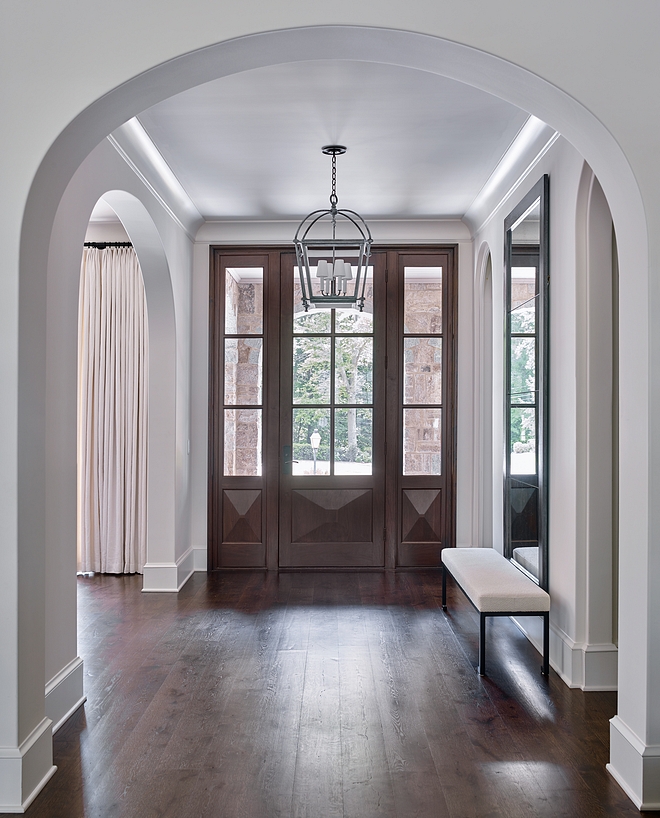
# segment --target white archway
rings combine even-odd
[[[176,392],[177,330],[170,267],[154,216],[159,217],[147,192],[106,140],[83,163],[71,181],[61,201],[52,228],[47,277],[48,281],[45,413],[46,434],[45,451],[46,499],[44,517],[48,537],[45,547],[45,646],[46,714],[57,727],[83,700],[82,662],[77,655],[75,559],[76,523],[76,482],[77,304],[81,253],[90,214],[101,196],[116,212],[135,248],[142,269],[147,303],[150,346],[149,388],[149,458],[147,563],[143,580],[145,590],[176,590],[179,584],[176,561],[177,453],[181,447],[177,430],[177,396]]]
[[[625,569],[622,573],[621,596],[626,615],[621,622],[620,720],[613,734],[613,770],[624,783],[639,780],[649,755],[639,749],[660,740],[660,715],[650,710],[649,685],[660,673],[649,652],[650,604],[645,585],[650,557],[649,533],[652,515],[648,490],[634,490],[639,472],[653,476],[649,466],[651,455],[649,360],[650,338],[648,316],[638,310],[639,295],[649,292],[648,237],[642,197],[624,154],[608,130],[582,105],[558,88],[518,66],[469,47],[423,34],[362,27],[324,26],[251,35],[186,54],[141,74],[90,105],[65,128],[44,158],[31,186],[22,227],[20,267],[18,421],[18,538],[23,560],[19,567],[22,594],[40,599],[44,597],[45,509],[52,507],[53,480],[43,478],[53,435],[57,434],[45,415],[47,357],[63,351],[48,346],[45,320],[52,292],[46,293],[46,273],[56,213],[71,179],[97,143],[127,119],[168,96],[220,76],[292,60],[353,59],[358,52],[363,60],[392,63],[445,76],[476,86],[525,109],[561,132],[583,155],[599,177],[608,199],[618,235],[621,280],[625,281],[621,301],[622,412],[629,421],[621,449],[622,486],[631,477],[621,495],[622,550],[628,548]],[[35,650],[45,642],[39,619],[18,607],[26,638],[19,647],[18,666],[22,667],[21,651]],[[39,724],[39,683],[31,683],[20,692],[18,708],[25,724]],[[652,650],[658,651],[658,635],[653,635]],[[637,793],[640,787],[630,782],[629,791]],[[660,765],[660,749],[652,758]]]

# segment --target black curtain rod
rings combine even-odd
[[[86,247],[91,247],[99,249],[105,249],[108,247],[131,247],[133,246],[131,242],[85,242],[84,245]]]

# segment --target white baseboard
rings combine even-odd
[[[143,568],[143,592],[178,592],[193,574],[194,570],[194,549],[190,546],[176,562],[168,563],[146,563]]]
[[[5,747],[0,748],[0,814],[23,814],[58,768],[52,764],[52,724],[50,718],[44,718],[23,742],[17,748]]]
[[[618,715],[610,720],[610,762],[607,766],[607,770],[617,782],[639,810],[644,811],[660,810],[660,745],[646,745],[628,726]]]
[[[193,547],[194,556],[193,561],[193,570],[196,572],[206,572],[208,569],[208,550],[206,546],[200,547]]]
[[[54,734],[62,725],[86,700],[83,689],[83,661],[80,657],[76,657],[45,685],[45,714],[52,722],[52,733]]]
[[[596,644],[576,643],[558,627],[551,622],[550,627],[550,664],[568,687],[580,689],[584,691],[617,691],[618,653],[617,647],[612,644]],[[542,653],[542,621],[539,617],[512,619],[520,629],[538,650]]]

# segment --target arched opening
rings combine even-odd
[[[76,553],[77,507],[76,494],[77,334],[80,260],[90,215],[100,197],[116,214],[138,256],[145,286],[149,332],[150,356],[148,383],[150,409],[148,449],[147,556],[143,580],[145,590],[177,590],[175,491],[177,449],[176,416],[176,331],[169,263],[156,224],[140,198],[141,192],[131,173],[125,174],[126,190],[113,189],[110,184],[123,181],[124,164],[102,145],[78,170],[60,204],[54,221],[48,275],[51,296],[47,305],[48,343],[48,386],[46,394],[46,423],[53,432],[47,438],[45,466],[48,490],[44,521],[49,534],[45,555],[46,585],[45,648],[46,714],[57,728],[84,701],[82,667],[76,645]]]
[[[57,412],[48,394],[54,385],[46,379],[47,362],[70,354],[71,343],[42,321],[66,296],[57,292],[62,278],[56,226],[57,212],[69,184],[92,150],[108,133],[141,110],[171,94],[224,74],[295,59],[350,59],[358,40],[364,60],[387,61],[389,54],[396,54],[398,63],[420,70],[436,72],[481,88],[521,106],[559,130],[585,156],[599,176],[608,197],[619,239],[621,277],[632,286],[621,299],[621,317],[627,331],[621,347],[622,359],[635,361],[635,350],[648,347],[648,321],[637,313],[636,294],[647,291],[647,237],[642,203],[633,175],[619,146],[595,117],[561,91],[514,65],[451,42],[405,32],[343,27],[321,27],[314,29],[274,32],[218,45],[153,68],[148,78],[141,75],[90,106],[63,132],[44,159],[32,186],[22,230],[20,315],[21,375],[19,386],[19,454],[26,466],[19,476],[19,493],[34,498],[32,508],[19,507],[20,546],[38,565],[49,559],[45,545],[46,518],[62,508],[61,526],[67,529],[75,506],[68,491],[58,486],[56,465],[63,438],[71,437],[71,418]],[[643,417],[629,433],[621,472],[633,474],[646,459],[648,430],[644,405],[647,382],[635,383],[632,368],[621,398],[632,417]],[[174,306],[162,293],[154,297],[168,316],[170,331],[158,339],[167,351],[163,380],[168,382],[169,398],[163,405],[168,430],[160,429],[158,452],[169,458],[173,453],[162,441],[176,425],[177,388],[174,368],[177,357]],[[649,518],[646,497],[626,496],[620,525],[633,537]],[[171,480],[160,499],[169,516],[160,518],[170,536],[179,524],[170,518],[181,502],[169,462],[163,472]],[[622,591],[630,605],[630,626],[635,616],[634,588],[642,570],[643,556],[629,566],[629,580]],[[157,233],[146,231],[141,261],[148,290],[148,258],[159,256]],[[139,228],[129,233],[137,249],[143,215],[133,203],[116,201],[117,208],[132,210]],[[37,572],[29,584],[36,597],[44,598],[44,572]],[[45,644],[49,651],[49,635],[35,622],[31,646]],[[174,433],[175,449],[178,457],[183,435]],[[629,640],[630,657],[636,657],[639,646]],[[29,691],[35,703],[40,696],[38,684]],[[177,562],[158,559],[157,570]],[[632,698],[638,685],[631,680],[627,695]],[[68,225],[60,235],[67,244],[70,233]],[[45,511],[30,518],[34,506]],[[44,287],[47,269],[52,286]],[[149,310],[151,336],[153,315],[150,301]],[[80,232],[83,218],[71,230]],[[639,711],[633,707],[630,714],[639,719]],[[72,636],[69,622],[66,639]],[[646,609],[636,609],[641,617]]]
[[[147,559],[147,528],[148,342],[148,326],[144,283],[137,255],[128,236],[113,210],[101,199],[95,206],[87,232],[81,267],[80,294],[78,316],[78,512],[77,565],[79,574],[141,574]],[[115,218],[100,225],[98,213],[104,209]]]

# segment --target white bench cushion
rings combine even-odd
[[[500,554],[491,548],[445,548],[442,552],[442,561],[478,610],[482,612],[542,612],[550,610],[550,598],[548,593],[540,588]]]

